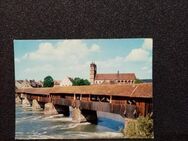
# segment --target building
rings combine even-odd
[[[66,77],[61,81],[60,86],[72,86],[73,84],[73,79],[69,77]]]
[[[25,88],[29,88],[34,87],[32,88],[42,87],[43,85],[42,81],[38,81],[38,82],[34,80],[15,80],[15,87],[16,89]]]
[[[15,87],[16,89],[25,88],[31,88],[32,87],[29,80],[15,80]]]
[[[91,63],[90,66],[90,83],[93,84],[133,84],[136,79],[136,77],[134,73],[119,73],[119,71],[116,73],[100,74],[97,73],[97,67],[95,63]]]
[[[59,86],[62,81],[60,80],[54,80],[54,86]]]
[[[31,86],[35,88],[40,87],[44,86],[43,85],[41,81],[38,81],[38,82],[34,80],[29,80]]]

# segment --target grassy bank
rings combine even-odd
[[[153,130],[153,119],[150,118],[150,116],[146,116],[146,117],[141,116],[136,119],[127,119],[126,122],[126,126],[122,131],[125,137],[130,138],[153,138],[154,135]]]

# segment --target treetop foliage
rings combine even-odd
[[[143,81],[139,79],[136,79],[135,82],[135,84],[143,83]]]
[[[51,76],[47,76],[44,78],[44,82],[43,87],[53,87],[54,85],[54,81],[52,77]]]
[[[74,78],[73,82],[73,86],[77,86],[86,85],[90,85],[90,82],[86,79],[82,79],[78,77],[77,77],[75,78]]]

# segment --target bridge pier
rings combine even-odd
[[[30,107],[31,105],[28,99],[27,98],[26,96],[22,101],[23,108],[24,107]]]
[[[72,120],[73,122],[77,122],[81,123],[82,122],[86,122],[87,121],[85,117],[81,114],[81,110],[80,109],[75,107],[75,108],[72,109]]]
[[[54,103],[46,103],[44,107],[44,114],[54,115],[57,114],[63,114],[65,116],[69,116],[70,114],[69,110],[69,106],[57,105],[52,104]]]
[[[35,98],[32,102],[32,109],[35,110],[42,110],[43,109],[36,99]]]
[[[22,102],[22,101],[18,95],[17,95],[15,99],[16,104],[21,104]]]
[[[75,108],[77,107],[73,108],[72,113],[72,120],[75,122],[80,122],[78,123],[85,122],[90,122],[94,124],[98,123],[97,122],[97,113],[96,111],[88,110],[82,110],[84,109],[80,110],[80,108]]]
[[[56,110],[54,105],[52,104],[54,103],[46,103],[44,107],[44,114],[50,115],[54,115],[58,114],[57,110]]]

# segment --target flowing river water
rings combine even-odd
[[[22,105],[16,105],[16,133],[15,138],[18,139],[85,139],[90,138],[94,139],[99,138],[124,138],[123,133],[122,135],[121,129],[123,129],[124,125],[124,120],[119,116],[121,115],[108,114],[110,113],[97,112],[98,118],[98,124],[96,125],[92,124],[88,122],[82,123],[73,123],[71,117],[62,117],[64,116],[60,114],[58,115],[45,115],[44,116],[43,111],[32,111],[32,108],[23,108]]]

